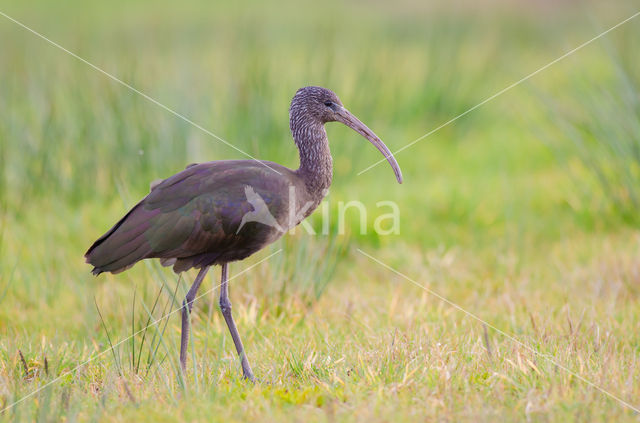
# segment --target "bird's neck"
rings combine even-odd
[[[331,184],[333,171],[332,163],[332,159],[327,136],[323,123],[311,121],[305,121],[304,117],[299,117],[292,115],[290,121],[290,125],[293,137],[299,151],[300,161],[300,166],[297,172],[304,181],[309,193],[314,196],[319,196],[320,200],[324,197]]]

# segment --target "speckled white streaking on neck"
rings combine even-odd
[[[322,99],[329,97],[339,102],[336,95],[329,90],[319,87],[306,87],[299,90],[293,98],[289,112],[290,118],[290,127],[294,140],[299,151],[300,166],[297,171],[304,180],[309,192],[321,200],[331,184],[333,172],[332,159],[327,136],[324,125],[328,121],[322,107]]]

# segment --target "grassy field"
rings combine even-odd
[[[148,190],[150,182],[177,172],[191,162],[245,157],[0,15],[0,410],[0,421],[533,421],[638,421],[640,404],[640,60],[636,44],[640,34],[640,16],[396,155],[406,181],[398,186],[386,162],[357,176],[380,155],[354,132],[337,124],[327,126],[336,168],[328,205],[331,235],[294,234],[244,262],[231,264],[231,296],[238,325],[259,383],[252,385],[240,379],[240,367],[216,300],[219,269],[207,280],[195,305],[188,374],[178,372],[179,313],[174,312],[195,274],[175,275],[151,261],[120,275],[91,276],[83,258],[86,248]],[[501,3],[444,2],[427,6],[405,1],[280,3],[188,2],[15,2],[0,0],[0,10],[251,154],[296,168],[298,156],[288,131],[288,104],[296,89],[309,84],[329,87],[395,151],[639,11],[637,2]],[[373,231],[373,220],[383,212],[375,203],[394,200],[401,210],[400,234],[383,236]],[[358,233],[358,215],[347,213],[347,235],[336,234],[339,203],[358,200],[368,208],[367,234]],[[323,225],[318,213],[310,218],[316,229]]]

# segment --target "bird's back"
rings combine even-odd
[[[91,246],[85,255],[86,261],[94,266],[93,273],[109,272],[116,273],[127,269],[141,259],[157,257],[166,265],[173,265],[176,272],[209,265],[243,259],[279,238],[289,226],[290,209],[289,198],[291,186],[297,195],[296,203],[304,200],[304,184],[295,172],[276,163],[247,160],[209,162],[193,165],[155,185],[149,194],[137,204],[117,223]],[[261,218],[255,217],[261,206]]]

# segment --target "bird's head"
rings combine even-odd
[[[402,183],[402,174],[398,164],[391,152],[375,133],[345,108],[336,94],[332,91],[323,87],[309,86],[298,90],[292,100],[290,110],[290,123],[292,132],[295,126],[304,125],[304,121],[311,120],[311,122],[322,125],[328,122],[341,122],[356,131],[373,144],[384,156],[390,164],[395,174],[398,183]]]

